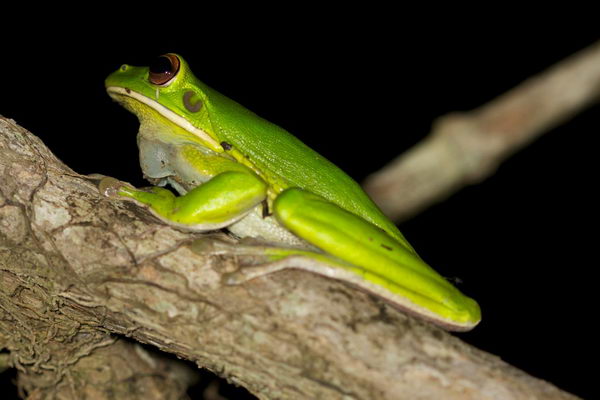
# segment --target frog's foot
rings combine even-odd
[[[100,179],[97,185],[100,192],[103,195],[110,198],[117,198],[124,199],[119,193],[122,189],[126,187],[133,189],[135,188],[132,185],[126,182],[124,182],[112,177],[108,177],[100,174],[93,174],[88,176],[93,179]]]
[[[232,273],[228,273],[223,276],[223,282],[227,285],[239,285],[251,280],[290,268],[307,270],[316,273],[323,274],[323,265],[320,265],[313,260],[301,255],[291,255],[282,259],[258,265],[250,266],[245,266]]]
[[[85,175],[87,178],[98,181],[103,179],[106,178],[107,178],[107,176],[102,174],[97,173],[93,173],[91,174]]]
[[[249,262],[245,265],[241,265],[239,269],[223,276],[223,282],[228,285],[238,285],[251,280],[287,269],[299,269],[334,278],[340,269],[354,269],[350,264],[324,253],[315,248],[312,250],[299,247],[282,247],[271,244],[247,242],[241,242],[235,245],[230,245],[234,254],[241,256]]]
[[[239,264],[236,270],[223,275],[223,283],[227,285],[238,285],[253,279],[286,269],[292,268],[308,270],[314,272],[329,275],[325,270],[329,267],[325,261],[333,260],[328,256],[320,253],[318,249],[311,251],[303,248],[283,247],[255,238],[247,237],[238,241],[228,237],[222,238],[211,236],[194,240],[189,246],[192,251],[201,254],[236,256]]]

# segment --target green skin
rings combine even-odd
[[[185,229],[203,231],[226,227],[237,235],[261,238],[287,247],[265,247],[263,252],[275,261],[290,256],[305,257],[330,266],[327,271],[312,267],[306,269],[346,281],[374,293],[399,308],[450,330],[470,330],[480,321],[480,309],[475,301],[465,296],[421,259],[396,227],[379,209],[357,183],[337,167],[283,129],[261,118],[198,80],[181,57],[171,54],[162,57],[179,64],[171,79],[161,84],[151,81],[149,68],[124,65],[106,79],[105,84],[110,96],[136,115],[141,123],[138,138],[141,165],[147,179],[157,185],[147,192],[121,183],[115,188],[117,193],[145,205],[164,221]],[[177,196],[159,186],[172,185],[181,195]],[[264,274],[271,271],[265,266]]]

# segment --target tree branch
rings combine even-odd
[[[396,221],[404,220],[435,203],[445,199],[466,185],[477,183],[493,174],[501,162],[542,134],[570,118],[597,100],[600,94],[600,41],[566,59],[539,75],[527,80],[517,87],[478,109],[465,113],[455,113],[444,116],[435,122],[431,134],[421,142],[389,163],[386,167],[368,177],[364,184],[366,190],[387,215]]]
[[[63,389],[61,398],[80,398],[76,388],[91,388],[87,384],[111,374],[85,367],[89,357],[105,357],[103,363],[111,368],[148,358],[114,340],[115,336],[126,336],[191,361],[245,387],[263,399],[347,398],[362,399],[570,399],[574,397],[545,382],[532,377],[426,323],[412,319],[376,298],[340,282],[297,270],[284,271],[234,286],[223,285],[223,275],[261,260],[238,251],[236,241],[222,233],[209,235],[180,232],[155,220],[147,211],[128,202],[111,200],[101,196],[91,178],[74,173],[53,156],[40,140],[8,120],[0,118],[0,341],[10,352],[11,364],[19,369],[19,386],[29,394]],[[173,379],[180,387],[188,381],[185,374],[163,373],[160,379]],[[132,375],[139,376],[142,367],[132,367]],[[74,374],[77,364],[87,373]],[[86,391],[87,398],[101,398],[94,393]]]

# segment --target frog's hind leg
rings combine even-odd
[[[273,213],[277,220],[296,235],[343,262],[343,269],[359,276],[371,286],[377,286],[381,295],[405,309],[415,310],[432,320],[437,318],[447,324],[452,321],[471,327],[480,320],[479,307],[474,301],[463,294],[428,265],[412,250],[391,236],[387,232],[364,219],[340,207],[324,198],[299,188],[289,188],[279,195],[273,204]]]
[[[360,217],[319,196],[298,188],[290,188],[280,194],[273,204],[273,214],[279,222],[295,234],[322,250],[340,259],[363,268],[393,281],[403,281],[417,275],[434,284],[449,285],[447,281],[428,265],[409,248],[405,246],[380,228]]]

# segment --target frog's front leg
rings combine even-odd
[[[148,206],[152,212],[160,218],[172,224],[192,230],[203,231],[218,229],[229,225],[243,217],[266,198],[267,186],[261,179],[250,173],[234,171],[228,171],[219,174],[181,196],[176,196],[169,190],[158,187],[153,187],[148,191],[140,190],[121,183],[114,187],[116,180],[100,182],[100,186],[103,193],[115,192],[120,196],[125,196]]]

